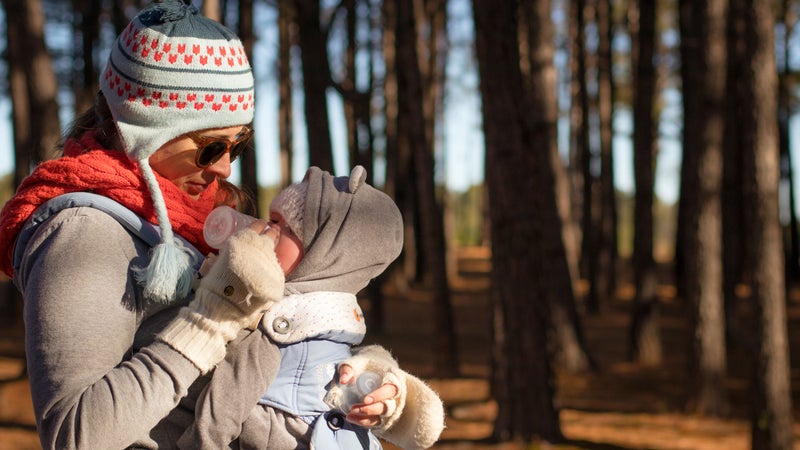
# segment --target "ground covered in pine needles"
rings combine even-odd
[[[735,349],[729,356],[730,374],[727,383],[732,405],[731,417],[723,419],[696,416],[685,413],[688,328],[680,313],[681,307],[674,298],[674,289],[665,282],[660,291],[664,306],[662,324],[666,364],[657,368],[640,366],[626,361],[626,341],[629,319],[627,305],[632,295],[631,286],[621,283],[615,303],[608,305],[597,315],[584,317],[585,334],[600,370],[594,373],[558,373],[557,394],[562,430],[568,442],[558,445],[507,443],[499,444],[490,442],[496,406],[490,397],[488,385],[491,312],[488,299],[487,256],[483,249],[462,250],[459,275],[453,282],[455,312],[460,349],[461,377],[452,379],[438,379],[433,376],[434,347],[433,340],[434,324],[429,292],[412,287],[400,290],[389,286],[385,306],[387,321],[381,333],[370,331],[365,343],[380,343],[391,349],[404,368],[423,377],[442,395],[447,407],[447,428],[435,449],[476,449],[526,450],[544,448],[611,450],[655,449],[708,450],[744,450],[750,448],[747,416],[749,367]],[[40,449],[24,370],[23,347],[21,327],[0,327],[0,450]],[[792,381],[795,412],[795,448],[800,450],[800,292],[793,289],[789,306],[789,325],[793,364]],[[364,312],[370,314],[368,302]]]

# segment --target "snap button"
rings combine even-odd
[[[272,326],[274,331],[280,334],[288,334],[291,328],[290,322],[286,318],[282,317],[277,317],[279,318],[274,319]]]
[[[234,291],[234,287],[231,285],[229,285],[224,288],[224,295],[229,297],[229,296],[233,295]]]
[[[340,430],[345,424],[345,420],[344,416],[338,413],[329,413],[326,417],[327,424],[331,430],[336,431]]]

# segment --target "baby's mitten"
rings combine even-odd
[[[381,424],[371,430],[378,436],[406,450],[424,449],[434,445],[444,428],[444,408],[442,402],[436,393],[421,380],[400,369],[397,362],[388,351],[378,345],[373,345],[354,350],[354,356],[340,363],[352,366],[355,378],[366,372],[377,373],[382,381],[375,387],[389,383],[393,384],[399,389],[396,398],[385,401],[386,413],[381,416]],[[326,402],[335,407],[346,401],[346,396],[338,386],[334,386],[326,397]]]
[[[192,361],[203,372],[207,372],[224,357],[227,342],[234,338],[238,331],[252,323],[258,316],[274,302],[280,300],[284,287],[284,274],[278,263],[274,250],[275,243],[271,236],[258,233],[249,229],[244,229],[233,235],[223,247],[207,275],[202,277],[192,302],[181,310],[176,318],[158,337]]]

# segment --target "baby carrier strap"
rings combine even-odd
[[[132,211],[116,201],[104,196],[88,192],[75,192],[61,195],[49,200],[37,208],[28,220],[18,235],[13,254],[13,266],[15,273],[19,268],[28,242],[32,237],[39,225],[62,210],[79,207],[90,207],[104,212],[114,218],[130,232],[152,247],[160,243],[160,231],[158,227],[137,215]],[[180,236],[175,235],[192,253],[196,265],[203,261],[203,256],[193,245]]]

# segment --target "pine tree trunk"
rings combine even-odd
[[[443,215],[441,208],[437,202],[434,181],[433,153],[426,140],[425,130],[423,85],[419,68],[416,46],[416,31],[413,13],[414,9],[413,0],[401,0],[398,4],[397,26],[396,32],[398,79],[398,96],[404,100],[399,104],[401,115],[406,116],[410,124],[408,137],[412,150],[413,165],[416,172],[416,185],[421,235],[422,250],[433,293],[434,319],[437,331],[435,344],[437,357],[435,364],[437,375],[443,377],[452,377],[459,373],[455,326],[446,269]]]
[[[548,295],[542,266],[551,260],[543,253],[544,225],[558,218],[555,208],[547,210],[541,197],[554,194],[553,190],[545,194],[540,191],[543,166],[530,150],[535,148],[527,115],[531,110],[519,64],[521,58],[516,32],[497,33],[497,30],[518,30],[518,7],[515,2],[496,2],[492,0],[473,0],[473,9],[484,122],[489,213],[492,237],[492,252],[491,293],[495,313],[492,391],[499,404],[493,436],[500,440],[521,439],[530,441],[534,436],[550,441],[562,440],[559,420],[554,401],[554,378],[547,341],[548,332],[551,328]],[[554,217],[542,218],[543,212]]]
[[[284,187],[291,184],[293,165],[292,159],[294,143],[293,126],[293,113],[291,65],[291,49],[296,43],[296,33],[292,32],[294,20],[294,0],[278,0],[278,29],[279,41],[278,64],[279,101],[278,120],[278,131],[281,173],[280,186]]]
[[[260,216],[262,211],[259,211],[260,199],[259,201],[260,193],[257,170],[258,164],[254,144],[251,140],[247,150],[241,154],[239,165],[241,187],[252,196],[255,209],[255,215]],[[244,49],[250,60],[254,62],[253,56],[253,49],[255,38],[253,27],[253,0],[239,0],[239,12],[238,33]]]
[[[301,53],[304,92],[305,100],[304,107],[309,159],[309,165],[334,173],[332,150],[327,99],[327,89],[330,84],[330,69],[325,35],[322,30],[320,20],[320,9],[319,0],[298,0],[294,2]]]
[[[747,41],[747,52],[750,62],[746,79],[753,95],[752,122],[752,139],[746,142],[744,179],[751,209],[748,219],[749,262],[748,267],[752,274],[753,335],[755,339],[753,408],[751,413],[752,445],[753,450],[789,450],[793,448],[792,415],[792,400],[790,388],[789,360],[783,252],[778,210],[779,149],[777,127],[777,73],[774,56],[774,16],[770,8],[765,8],[758,1],[746,1],[748,22]]]
[[[655,39],[655,4],[648,0],[642,0],[638,2],[638,11],[631,14],[631,27],[639,30],[631,33],[637,37],[632,40],[635,49],[632,53],[635,62],[634,89],[634,160],[635,178],[634,245],[633,254],[636,294],[633,304],[631,334],[631,358],[640,362],[651,365],[660,364],[662,357],[658,300],[656,296],[657,276],[653,253],[653,216],[655,141],[655,125],[653,104],[655,96],[655,73],[653,62]]]
[[[691,194],[684,198],[687,224],[683,250],[685,269],[686,302],[693,308],[693,352],[692,377],[694,383],[690,408],[699,414],[725,416],[729,410],[724,381],[727,372],[722,275],[722,223],[721,218],[722,154],[725,120],[724,102],[726,93],[726,52],[725,29],[727,14],[727,0],[710,0],[696,12],[697,18],[693,24],[701,28],[693,34],[700,36],[700,47],[696,60],[685,61],[688,71],[699,73],[698,100],[687,102],[687,108],[702,108],[690,114],[699,121],[691,130],[698,133],[686,136],[684,153],[692,152],[696,155],[685,162],[691,165],[683,173],[690,178]]]

